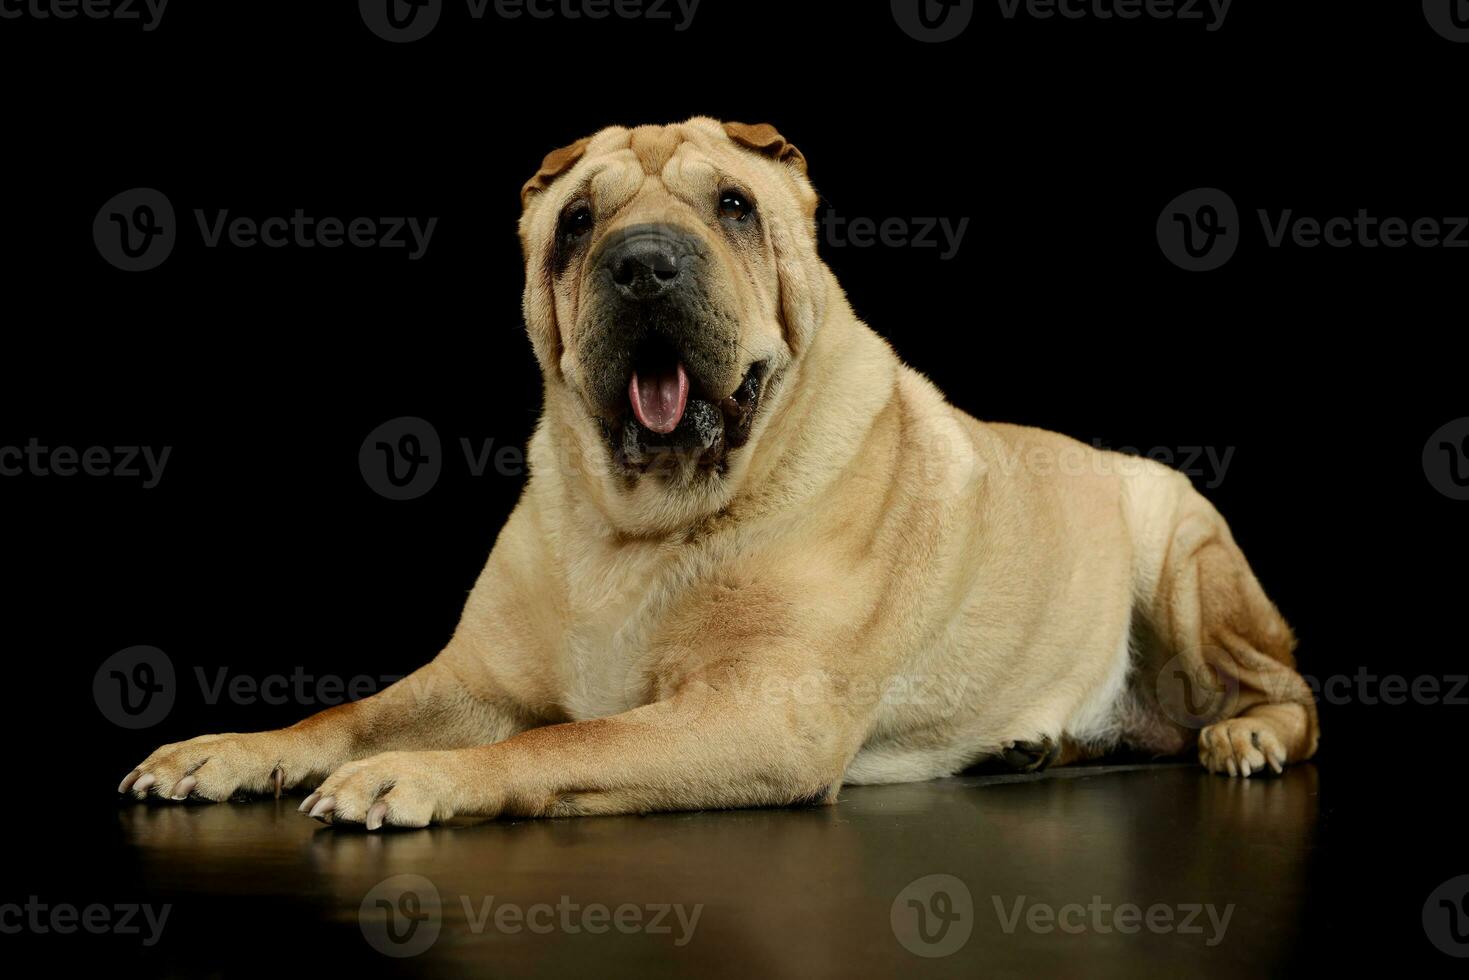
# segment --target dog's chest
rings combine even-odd
[[[619,714],[647,702],[651,642],[661,613],[670,597],[678,570],[654,554],[621,556],[615,561],[590,561],[572,571],[569,581],[572,614],[566,626],[561,651],[561,705],[573,720],[585,720]]]

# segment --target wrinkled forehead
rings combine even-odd
[[[666,195],[691,204],[706,201],[727,180],[743,181],[741,155],[721,132],[712,133],[697,125],[685,124],[670,126],[646,126],[633,129],[617,128],[603,131],[591,139],[585,156],[567,182],[568,195],[588,195],[594,202],[598,211],[604,213],[618,210],[643,195],[655,202]]]

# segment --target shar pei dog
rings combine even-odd
[[[1294,635],[1256,579],[1224,520],[1183,475],[1145,459],[1106,452],[1044,430],[978,421],[955,407],[858,318],[818,250],[815,194],[804,155],[772,127],[696,118],[677,125],[610,128],[551,153],[523,188],[524,320],[544,381],[543,409],[527,453],[531,473],[445,648],[427,665],[373,696],[334,707],[279,731],[207,735],[158,748],[118,788],[136,798],[217,800],[300,787],[303,812],[332,823],[418,827],[455,818],[573,815],[833,803],[842,785],[927,780],[983,765],[1030,771],[1123,750],[1161,756],[1195,753],[1206,769],[1238,778],[1274,772],[1314,754],[1319,736],[1314,696],[1293,665]]]

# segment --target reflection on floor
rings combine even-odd
[[[847,788],[836,807],[513,822],[372,835],[322,826],[295,813],[296,800],[213,806],[120,805],[117,817],[124,850],[142,893],[174,906],[160,942],[140,953],[167,972],[234,974],[250,960],[277,966],[270,948],[320,951],[323,967],[421,975],[735,975],[748,976],[989,975],[1131,977],[1162,971],[1214,976],[1278,974],[1297,955],[1317,818],[1317,770],[1305,765],[1275,779],[1234,780],[1208,775],[1192,765],[1061,768],[1039,776],[966,777],[900,786]]]

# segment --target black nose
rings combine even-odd
[[[688,251],[685,240],[687,233],[662,226],[641,226],[631,230],[616,243],[610,246],[603,261],[618,292],[627,298],[640,301],[656,298],[673,288],[680,281],[682,258]]]

